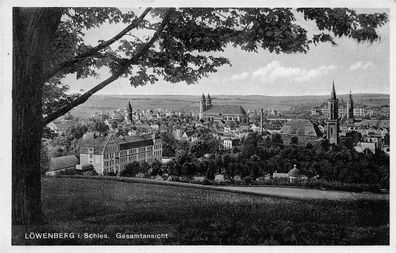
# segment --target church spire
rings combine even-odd
[[[326,134],[330,144],[338,144],[339,134],[339,129],[338,108],[338,101],[336,98],[334,79],[333,82],[330,100],[328,103],[329,114],[329,118],[327,122],[327,129]]]
[[[129,101],[128,104],[128,118],[129,122],[132,122],[132,107]]]
[[[335,100],[336,99],[336,95],[334,81],[333,79],[332,91],[331,94],[331,100]]]

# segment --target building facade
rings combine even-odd
[[[354,118],[354,109],[352,95],[350,91],[348,102],[347,100],[347,119],[349,119],[353,120]]]
[[[80,148],[80,162],[81,166],[88,164],[92,164],[95,170],[99,175],[103,175],[111,173],[119,174],[121,170],[125,169],[126,165],[135,161],[140,162],[146,162],[151,163],[155,160],[162,161],[162,140],[154,134],[148,134],[140,136],[123,136],[117,137],[112,134],[105,137],[100,137],[85,141]]]

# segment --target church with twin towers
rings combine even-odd
[[[217,121],[232,122],[236,122],[242,124],[247,124],[249,121],[248,115],[244,108],[240,105],[221,105],[214,103],[212,105],[212,99],[209,93],[206,97],[202,93],[200,104],[199,119],[207,121]]]

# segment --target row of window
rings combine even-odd
[[[124,150],[120,151],[120,156],[124,156],[133,154],[146,152],[148,151],[152,151],[153,147],[151,146],[146,146],[148,147],[132,148],[134,149]]]
[[[104,155],[104,159],[113,158],[115,158],[116,154],[117,153],[105,153]]]
[[[107,147],[105,151],[105,153],[114,153],[118,151],[118,148],[116,147]]]
[[[118,173],[118,168],[110,167],[105,167],[104,169],[104,173],[108,173],[113,172],[116,174]]]
[[[109,160],[111,161],[105,161],[104,164],[106,166],[111,166],[115,164],[115,161],[113,160]]]

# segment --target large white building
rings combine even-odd
[[[89,139],[84,141],[80,149],[80,165],[92,164],[95,170],[100,176],[112,172],[117,174],[124,169],[126,165],[135,161],[140,162],[144,161],[150,163],[151,163],[155,160],[162,161],[162,140],[154,134],[148,134],[140,136],[125,136],[117,137],[112,134],[107,136]]]

